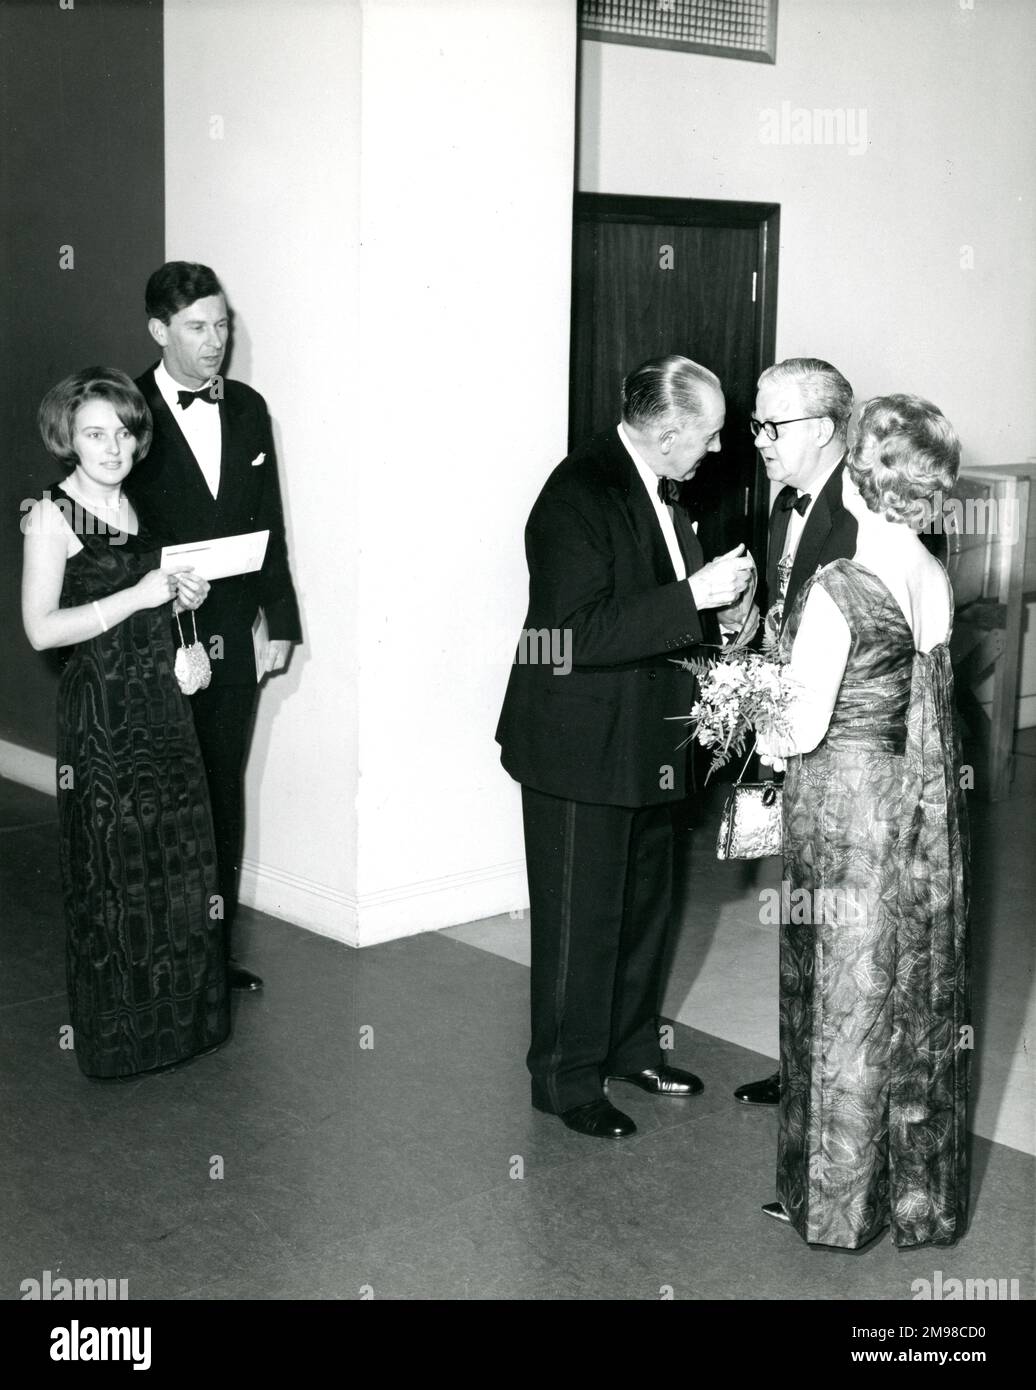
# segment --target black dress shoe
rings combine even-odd
[[[257,991],[263,988],[263,982],[260,977],[232,960],[228,964],[228,976],[230,987],[237,990],[250,991]]]
[[[703,1092],[704,1086],[700,1078],[690,1072],[666,1065],[655,1068],[650,1068],[631,1074],[617,1074],[609,1076],[608,1080],[617,1080],[630,1083],[654,1095],[678,1098],[685,1098],[697,1095]]]
[[[636,1126],[632,1119],[611,1105],[604,1097],[559,1113],[559,1117],[568,1128],[586,1136],[613,1139],[627,1137],[636,1133]]]
[[[781,1202],[775,1202],[774,1203],[763,1205],[761,1209],[763,1213],[772,1218],[790,1225],[790,1216]]]
[[[735,1098],[742,1103],[756,1105],[775,1105],[779,1103],[780,1097],[780,1075],[778,1071],[771,1076],[759,1081],[746,1084],[736,1089],[734,1093]]]

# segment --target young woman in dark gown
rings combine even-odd
[[[143,533],[120,486],[132,467],[146,454],[151,435],[150,413],[130,378],[111,368],[89,368],[59,383],[42,401],[38,420],[47,450],[71,471],[51,486],[24,517],[23,623],[33,648],[72,648],[58,686],[57,757],[61,865],[67,926],[67,979],[76,1058],[84,1074],[101,1078],[125,1077],[175,1064],[219,1045],[230,1032],[226,966],[208,791],[188,702],[175,680],[170,608],[197,608],[209,590],[206,582],[188,571],[161,571],[157,539]]]
[[[956,480],[960,444],[938,409],[915,396],[896,395],[866,404],[842,484],[844,504],[859,522],[856,556],[824,566],[801,592],[781,642],[799,686],[791,740],[759,739],[766,760],[789,760],[784,786],[784,871],[792,902],[814,904],[782,925],[780,949],[780,1097],[776,1203],[763,1209],[813,1243],[857,1249],[889,1226],[896,1247],[952,1243],[963,1233],[967,1211],[966,1110],[970,1032],[968,961],[968,836],[949,649],[953,602],[946,570],[924,549],[916,529]]]

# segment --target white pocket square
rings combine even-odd
[[[251,466],[254,467],[259,466],[264,463],[266,456],[264,452],[260,452],[251,462]]]

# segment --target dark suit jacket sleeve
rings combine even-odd
[[[540,625],[570,631],[572,659],[576,666],[620,665],[675,651],[703,640],[702,624],[687,581],[678,581],[616,596],[614,551],[606,536],[598,534],[575,507],[560,498],[541,496],[526,527],[526,550],[530,575],[530,617],[535,614]]]
[[[298,605],[289,566],[275,450],[269,415],[262,397],[257,397],[258,431],[264,442],[262,448],[266,456],[262,466],[264,485],[256,522],[257,530],[269,529],[270,537],[259,580],[259,600],[264,610],[271,639],[301,642],[302,636]]]

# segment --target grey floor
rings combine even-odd
[[[263,995],[236,997],[234,1036],[223,1050],[175,1071],[124,1084],[88,1082],[59,1040],[67,1015],[53,800],[0,780],[0,1166],[0,1298],[18,1299],[22,1280],[45,1277],[128,1279],[130,1298],[519,1299],[786,1299],[911,1299],[913,1279],[1019,1278],[1022,1298],[1033,1297],[1034,1159],[1017,1149],[974,1137],[972,1221],[957,1248],[898,1253],[884,1240],[858,1254],[811,1248],[758,1211],[773,1195],[775,1114],[737,1106],[729,1094],[735,1084],[770,1069],[767,1055],[678,1024],[676,1054],[709,1079],[705,1095],[690,1102],[660,1102],[620,1085],[613,1096],[639,1123],[638,1137],[613,1146],[580,1138],[529,1107],[525,1066],[528,970],[498,953],[433,932],[359,952],[258,914],[246,914],[240,955],[267,979]]]
[[[971,798],[972,892],[970,924],[974,1038],[968,1123],[975,1134],[1036,1156],[1036,952],[1033,929],[1036,914],[1036,729],[1027,729],[1017,736],[1015,773],[1009,798],[994,804]],[[673,938],[664,1006],[665,1016],[769,1058],[767,1071],[775,1070],[778,1047],[777,991],[779,926],[761,906],[779,896],[781,860],[717,862],[715,836],[726,786],[713,784],[695,833],[681,835],[677,892],[679,916]],[[528,966],[529,934],[525,913],[515,912],[449,929],[447,935]]]

